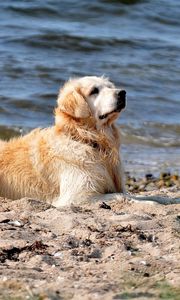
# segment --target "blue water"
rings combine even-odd
[[[15,131],[28,131],[32,128],[40,126],[48,126],[53,123],[53,112],[59,88],[69,77],[89,75],[106,75],[119,86],[125,88],[127,92],[128,101],[127,110],[120,116],[119,123],[122,129],[123,141],[123,154],[125,162],[125,168],[131,172],[157,172],[161,170],[180,171],[180,4],[179,0],[120,1],[116,0],[75,1],[41,0],[35,1],[15,0],[7,0],[0,3],[0,132],[1,138],[7,127],[13,135]]]

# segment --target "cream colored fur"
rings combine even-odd
[[[57,106],[55,113],[55,126],[44,129],[36,129],[22,137],[11,139],[8,143],[0,142],[0,196],[15,199],[26,197],[35,198],[48,201],[58,206],[80,203],[107,193],[123,192],[123,179],[121,163],[119,152],[120,140],[119,131],[114,124],[114,120],[118,117],[119,112],[112,112],[116,109],[118,91],[110,81],[102,77],[94,77],[93,76],[68,81],[60,92],[58,97]],[[90,94],[94,87],[98,87],[98,94]],[[106,118],[101,120],[99,116],[105,114],[109,114]]]

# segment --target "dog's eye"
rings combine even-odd
[[[96,87],[95,87],[91,90],[90,94],[91,95],[89,96],[94,95],[99,93],[99,89]]]

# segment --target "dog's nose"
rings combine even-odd
[[[123,100],[121,101],[125,100],[126,96],[126,91],[124,90],[120,90],[117,95],[118,97],[118,99]]]
[[[120,90],[119,92],[118,90],[117,97],[117,104],[118,108],[124,108],[126,104],[126,91],[124,90]]]

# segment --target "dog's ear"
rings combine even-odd
[[[60,92],[58,98],[58,109],[63,112],[67,113],[67,114],[72,116],[76,118],[86,118],[90,116],[90,109],[88,105],[79,88],[74,88],[74,89],[70,91],[67,93]]]

